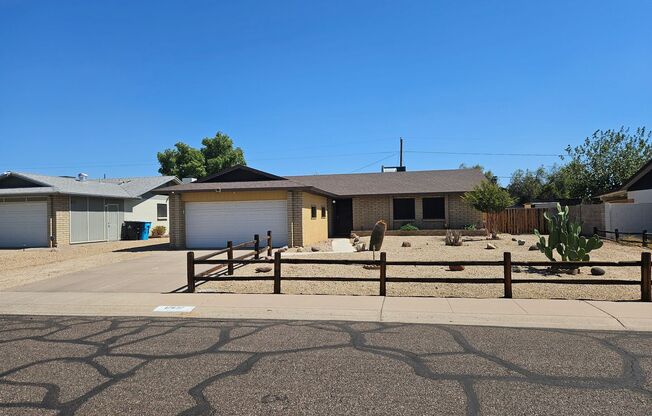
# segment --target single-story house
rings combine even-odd
[[[297,176],[282,177],[244,166],[235,166],[194,182],[163,188],[158,191],[170,195],[170,241],[173,248],[213,248],[225,246],[226,241],[240,242],[252,240],[254,233],[264,237],[267,230],[271,230],[275,246],[289,245],[294,246],[308,245],[335,236],[347,236],[354,230],[370,230],[378,220],[386,220],[389,229],[397,229],[409,223],[423,229],[461,228],[468,225],[481,223],[483,218],[481,213],[465,203],[461,198],[464,193],[471,190],[485,178],[480,170],[468,169]]]
[[[167,225],[168,205],[166,196],[153,193],[157,188],[181,183],[177,178],[169,176],[138,178],[106,179],[89,179],[83,174],[73,177],[48,176],[26,173],[6,172],[0,175],[0,247],[51,247],[79,243],[120,240],[122,233],[122,227],[125,220],[149,221],[155,224]]]

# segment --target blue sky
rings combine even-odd
[[[250,166],[280,174],[347,173],[379,170],[381,164],[397,164],[398,137],[405,137],[405,162],[409,170],[457,168],[460,164],[481,163],[507,181],[514,169],[553,165],[559,158],[549,156],[501,156],[471,153],[561,154],[567,144],[576,144],[597,129],[652,125],[652,1],[404,1],[236,1],[38,1],[0,0],[0,169],[62,175],[84,171],[93,177],[157,175],[156,153],[180,140],[198,147],[201,139],[223,130],[243,149]]]

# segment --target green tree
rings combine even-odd
[[[502,188],[498,185],[486,180],[475,186],[473,190],[468,192],[463,195],[462,199],[467,203],[476,209],[493,217],[498,213],[513,205],[515,201],[510,195],[508,191]],[[488,221],[488,228],[493,238],[497,238],[497,232],[493,227],[494,221]]]
[[[472,166],[468,166],[464,163],[463,163],[459,165],[459,169],[478,169],[483,172],[484,175],[487,180],[495,184],[499,183],[498,182],[498,177],[490,170],[485,170],[483,166],[479,164],[474,165]]]
[[[238,165],[246,165],[242,149],[238,147],[234,148],[232,139],[227,135],[221,132],[217,132],[213,138],[204,138],[202,141],[202,147],[201,152],[204,157],[206,170],[209,175],[220,171],[226,168]]]
[[[587,137],[581,145],[574,147],[568,146],[566,150],[567,156],[561,158],[570,160],[568,173],[571,180],[570,185],[570,196],[588,200],[621,186],[645,163],[652,157],[652,132],[647,131],[645,127],[638,128],[632,134],[628,128],[621,127],[620,130],[597,130],[591,138]]]
[[[507,188],[512,197],[516,199],[519,204],[530,202],[540,199],[544,188],[547,182],[548,176],[546,171],[542,166],[535,170],[526,170],[518,169],[513,173],[509,184]]]
[[[160,164],[159,173],[165,175],[173,175],[180,178],[189,177],[200,178],[220,171],[226,168],[241,164],[246,165],[242,149],[238,147],[234,149],[233,142],[229,136],[221,132],[217,132],[213,138],[204,138],[202,141],[202,149],[196,149],[184,143],[180,142],[175,144],[175,148],[167,149],[156,154]]]
[[[200,151],[182,142],[175,143],[175,148],[167,149],[156,154],[160,164],[159,172],[163,175],[172,175],[181,178],[193,177],[198,178],[206,176],[206,170],[204,157]]]

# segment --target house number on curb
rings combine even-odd
[[[170,306],[166,305],[164,306],[159,306],[154,309],[154,312],[192,312],[192,310],[196,307],[194,306]]]

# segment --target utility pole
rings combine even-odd
[[[403,140],[401,136],[400,139],[400,161],[399,166],[402,167],[403,167]]]

